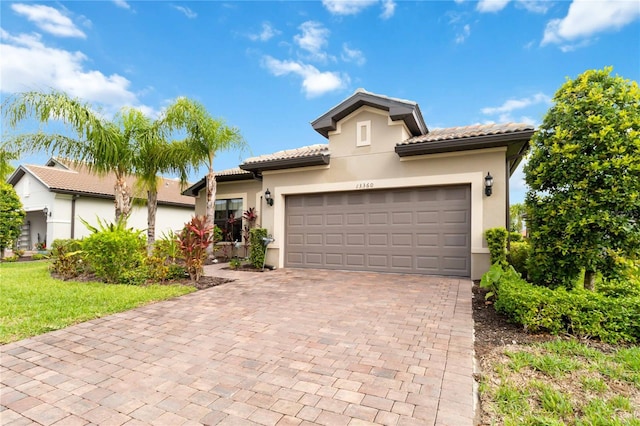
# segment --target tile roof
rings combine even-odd
[[[329,155],[329,144],[316,144],[294,149],[280,151],[270,154],[260,156],[252,157],[244,161],[243,165],[253,164],[273,161],[282,160],[310,157],[321,155]]]
[[[407,145],[422,142],[430,142],[460,139],[483,136],[498,135],[524,131],[531,131],[535,130],[534,126],[524,123],[504,123],[500,124],[487,124],[434,129],[428,133],[423,135],[413,137],[397,145]]]
[[[55,167],[31,165],[21,166],[32,174],[51,190],[55,192],[65,192],[69,193],[93,195],[98,197],[113,198],[113,192],[115,176],[112,172],[100,176],[89,172],[85,165],[75,165],[61,161],[69,170]],[[181,195],[181,186],[179,180],[162,178],[161,182],[158,188],[158,203],[193,206],[195,202],[193,198]],[[132,188],[136,197],[146,199],[146,193],[136,194],[135,177],[131,176],[127,178],[128,186]]]

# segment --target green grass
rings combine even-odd
[[[480,390],[483,411],[491,424],[500,425],[609,425],[640,426],[640,347],[619,348],[613,347],[603,350],[572,340],[559,339],[548,343],[512,347],[502,350],[483,364],[483,370],[488,373],[482,375]]]
[[[50,277],[48,270],[49,263],[45,261],[36,262],[0,263],[0,345],[66,327],[70,325],[126,310],[153,302],[167,299],[195,291],[193,287],[177,285],[161,285],[139,286],[106,284],[94,282],[78,282],[57,280]]]

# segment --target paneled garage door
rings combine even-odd
[[[286,225],[285,266],[294,267],[405,273],[418,273],[453,276],[470,276],[470,186],[459,186],[427,187],[386,190],[373,190],[320,194],[291,195],[286,197]]]

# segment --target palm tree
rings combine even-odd
[[[147,119],[145,126],[139,129],[137,137],[137,153],[134,159],[134,172],[137,178],[137,185],[147,193],[147,240],[149,254],[152,250],[155,239],[155,230],[158,196],[158,187],[161,181],[159,174],[170,173],[177,173],[180,177],[181,185],[185,186],[187,182],[187,173],[190,166],[190,152],[187,145],[184,141],[178,141],[168,142],[165,136],[166,131],[162,127],[162,119],[152,122],[136,110],[132,110],[131,114],[141,114],[140,121]]]
[[[126,110],[117,115],[113,121],[108,120],[93,110],[89,104],[61,92],[53,91],[48,93],[36,92],[26,92],[13,95],[3,104],[4,114],[10,127],[14,128],[22,121],[31,118],[43,123],[58,121],[67,126],[75,138],[60,134],[40,131],[35,133],[18,135],[9,140],[9,144],[23,150],[34,152],[43,150],[51,154],[67,158],[73,161],[85,163],[89,170],[98,174],[114,173],[116,178],[114,189],[115,218],[119,220],[121,216],[127,217],[131,209],[131,191],[125,179],[133,170],[133,161],[135,150],[133,143],[140,127],[145,126],[146,122],[141,119],[142,115]]]
[[[232,127],[228,127],[222,119],[213,118],[202,104],[184,97],[178,99],[166,109],[163,122],[166,127],[173,130],[184,129],[188,135],[185,141],[191,153],[191,163],[195,168],[203,164],[209,169],[206,176],[206,217],[207,223],[214,224],[214,214],[216,187],[215,175],[213,165],[215,156],[218,151],[234,148],[244,149],[246,144],[240,133],[239,129]]]

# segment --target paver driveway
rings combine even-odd
[[[291,269],[263,273],[233,272],[239,280],[182,297],[125,312],[3,346],[1,362],[1,423],[6,425],[38,423],[43,424],[187,424],[340,425],[381,424],[425,425],[437,424],[461,426],[473,424],[473,324],[471,314],[471,281],[417,276]]]

